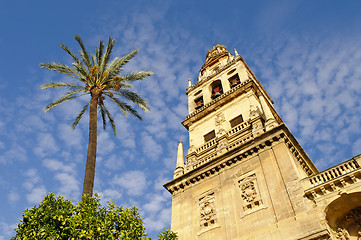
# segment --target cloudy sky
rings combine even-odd
[[[75,131],[70,130],[71,123],[81,109],[83,99],[63,104],[47,113],[42,112],[45,105],[59,97],[62,91],[39,89],[42,84],[52,81],[68,81],[66,77],[39,68],[39,63],[55,61],[71,64],[71,60],[57,44],[64,43],[75,51],[79,49],[74,39],[75,34],[80,35],[89,49],[94,49],[100,40],[113,36],[116,40],[114,56],[122,56],[139,47],[139,54],[127,65],[128,70],[150,70],[156,73],[146,80],[135,85],[135,89],[150,102],[151,112],[142,114],[144,122],[131,117],[125,118],[114,106],[109,105],[117,121],[118,135],[114,136],[111,129],[98,131],[98,154],[96,170],[95,190],[106,200],[110,199],[118,205],[139,207],[149,233],[153,238],[163,227],[170,227],[171,195],[161,186],[171,179],[175,166],[177,142],[183,139],[186,151],[188,147],[188,133],[180,123],[187,114],[187,99],[185,93],[188,78],[195,82],[208,50],[215,44],[224,44],[231,52],[235,48],[243,57],[275,102],[275,107],[282,118],[320,170],[325,169],[361,153],[361,24],[361,1],[334,1],[330,0],[306,1],[240,1],[186,0],[140,1],[136,0],[82,1],[33,1],[21,0],[10,1],[0,0],[0,240],[9,239],[24,210],[38,204],[47,192],[61,194],[77,202],[81,196],[87,146],[87,116],[82,120]]]

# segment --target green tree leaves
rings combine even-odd
[[[97,239],[101,240],[110,239],[135,240],[149,239],[146,232],[142,218],[135,207],[128,209],[115,206],[113,202],[108,202],[107,207],[102,207],[100,203],[100,197],[95,193],[93,198],[86,196],[75,205],[70,201],[59,195],[57,196],[50,192],[39,205],[29,210],[23,211],[23,218],[15,231],[17,235],[11,240],[40,239],[53,239],[57,240],[84,239]],[[159,234],[158,238],[162,240],[176,240],[176,234],[166,229],[164,232]]]

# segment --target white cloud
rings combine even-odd
[[[112,183],[121,187],[127,190],[127,194],[133,196],[138,196],[143,194],[145,189],[147,185],[147,181],[145,173],[141,171],[135,170],[133,171],[129,171],[125,173],[120,176],[115,176],[112,181]]]
[[[64,163],[60,161],[53,159],[44,159],[43,164],[44,166],[50,170],[55,171],[61,171],[69,173],[73,173],[75,170],[75,164],[71,163]]]
[[[113,201],[121,198],[121,193],[118,193],[120,192],[114,189],[106,189],[99,194],[101,195],[103,200],[109,200]]]
[[[27,170],[24,175],[28,178],[27,179],[23,184],[23,186],[26,190],[31,191],[35,184],[39,183],[41,179],[40,178],[38,173],[36,169],[32,168],[28,170]]]
[[[143,153],[144,153],[146,157],[152,160],[158,160],[162,153],[163,153],[163,149],[161,145],[155,141],[153,137],[145,133],[143,133],[141,138]]]
[[[26,194],[27,201],[31,204],[39,204],[43,199],[47,192],[45,186],[41,185],[43,186],[36,187],[32,189],[31,189],[30,193]]]
[[[108,154],[114,149],[115,145],[113,141],[109,136],[109,133],[104,131],[103,131],[99,133],[98,134],[97,154],[100,155],[106,155]]]
[[[65,124],[61,124],[58,126],[59,136],[62,141],[63,139],[63,141],[67,147],[74,147],[80,150],[82,149],[84,144],[83,141],[82,135],[79,129],[77,128],[74,130],[72,129],[70,125]]]
[[[71,197],[75,197],[79,195],[79,186],[80,184],[78,180],[72,175],[68,173],[62,172],[64,173],[58,173],[55,175],[55,179],[59,181],[61,185],[59,190],[61,194]]]
[[[56,153],[58,150],[59,149],[57,144],[53,136],[49,133],[39,133],[37,137],[37,145],[34,149],[35,154],[36,154],[41,157],[44,157],[48,155]]]
[[[361,154],[361,139],[359,139],[353,143],[352,146],[352,151],[353,155],[356,155]]]
[[[18,192],[12,191],[10,193],[9,191],[7,198],[8,196],[8,200],[11,205],[17,204],[16,203],[20,198],[20,196]]]
[[[5,222],[1,221],[0,222],[0,240],[3,240],[8,239],[12,236],[14,235],[14,230],[12,230],[16,228],[16,224],[9,224]]]
[[[117,155],[114,154],[108,157],[104,160],[104,165],[109,169],[117,170],[118,169],[122,168],[124,165],[124,160],[122,159],[126,159],[127,162],[129,162],[130,158],[131,157],[133,153],[132,153],[128,151],[124,151]]]
[[[283,119],[307,151],[313,149],[310,156],[320,167],[328,167],[332,163],[343,162],[342,156],[351,156],[351,152],[357,155],[357,143],[351,146],[349,142],[358,142],[353,136],[359,131],[361,108],[357,107],[361,105],[361,90],[360,86],[361,72],[355,62],[361,62],[360,43],[352,39],[344,39],[341,44],[337,38],[321,44],[304,38],[297,39],[290,36],[287,38],[277,39],[273,42],[269,42],[267,51],[260,50],[256,55],[252,54],[256,62],[256,74],[266,89],[274,99],[276,108]],[[254,53],[254,48],[248,50]],[[314,146],[318,146],[315,150]]]
[[[146,223],[146,227],[148,231],[161,231],[165,226],[169,226],[169,224],[171,220],[171,208],[163,208],[157,215],[153,217],[145,218],[144,220]]]
[[[27,161],[27,157],[28,153],[24,148],[16,143],[14,143],[10,145],[12,146],[7,147],[9,146],[5,147],[10,149],[6,151],[1,155],[0,156],[0,163],[5,164],[7,164],[15,162],[23,162]]]

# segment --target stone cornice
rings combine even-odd
[[[282,124],[264,133],[248,142],[229,148],[227,152],[214,158],[210,161],[205,163],[197,168],[190,171],[178,177],[163,185],[167,190],[173,194],[201,181],[216,174],[226,168],[230,167],[238,162],[243,161],[263,150],[272,146],[275,142],[284,141],[291,151],[291,152],[295,157],[300,165],[309,176],[319,172],[308,157],[285,125]]]

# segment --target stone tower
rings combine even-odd
[[[182,142],[179,141],[176,168],[174,172],[174,179],[164,185],[172,195],[172,212],[171,227],[173,231],[177,232],[180,240],[259,239],[361,239],[361,180],[360,155],[322,172],[318,170],[283,122],[273,107],[273,101],[236,50],[233,55],[222,45],[216,45],[207,53],[206,60],[200,70],[197,83],[192,85],[190,80],[187,90],[189,114],[182,123],[189,132],[190,146],[184,162]]]

